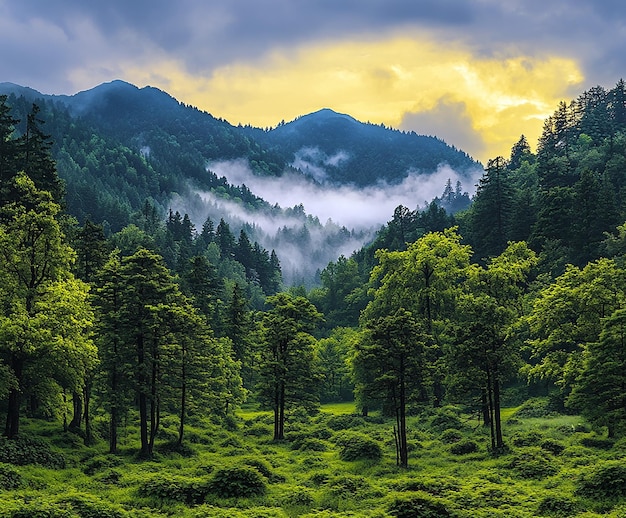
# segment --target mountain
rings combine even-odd
[[[279,149],[290,156],[290,165],[322,182],[337,184],[349,183],[359,186],[375,185],[382,180],[391,183],[399,183],[409,172],[426,173],[434,171],[444,162],[461,173],[481,167],[470,156],[435,137],[419,135],[413,132],[403,132],[380,125],[360,122],[348,115],[338,113],[326,108],[313,113],[300,117],[289,123],[282,123],[270,131],[250,130],[249,134],[261,143],[273,149]]]
[[[167,93],[152,87],[139,88],[119,79],[73,95],[46,95],[30,88],[8,83],[0,83],[0,95],[7,95],[14,116],[22,121],[15,130],[20,134],[33,102],[40,106],[39,118],[44,121],[43,132],[50,134],[54,144],[52,150],[60,176],[67,185],[67,210],[82,223],[87,220],[103,224],[107,233],[117,232],[129,224],[143,221],[152,206],[163,220],[171,208],[190,215],[198,229],[209,216],[216,222],[223,218],[229,222],[235,234],[241,228],[268,248],[283,249],[283,266],[290,264],[293,271],[285,277],[307,280],[341,254],[349,254],[371,237],[374,230],[392,216],[394,207],[378,206],[385,213],[379,220],[360,225],[360,229],[345,228],[340,220],[323,223],[306,212],[312,190],[289,206],[267,201],[257,190],[246,185],[250,179],[273,179],[280,182],[274,191],[290,192],[292,182],[305,180],[328,189],[397,186],[411,175],[434,172],[442,164],[448,164],[470,183],[471,173],[483,168],[466,154],[440,140],[358,121],[351,116],[324,109],[270,129],[236,126],[207,112],[180,102]],[[251,173],[243,178],[230,177],[224,168],[212,170],[214,164],[240,164]],[[410,201],[412,208],[428,199],[420,194]],[[395,199],[382,192],[380,198]]]

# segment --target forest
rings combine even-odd
[[[0,516],[84,517],[199,516],[319,517],[624,516],[626,512],[626,274],[626,84],[622,79],[611,90],[598,86],[559,106],[546,121],[535,154],[524,136],[512,145],[510,156],[489,159],[469,207],[461,188],[450,183],[424,210],[399,206],[369,245],[329,263],[320,273],[318,286],[286,285],[281,276],[280,249],[267,251],[242,228],[237,236],[223,218],[195,228],[188,214],[160,212],[157,195],[137,201],[115,228],[112,216],[91,220],[66,195],[78,186],[59,177],[54,146],[38,104],[15,111],[15,97],[0,96],[0,406],[5,419],[0,448]],[[128,163],[113,154],[110,173],[129,182],[148,182],[159,173],[146,154]],[[245,142],[261,156],[271,156],[252,141]],[[264,202],[239,189],[239,194],[260,205]]]

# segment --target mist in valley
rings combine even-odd
[[[254,194],[269,203],[263,210],[244,205],[240,200],[228,199],[213,192],[197,191],[193,200],[179,198],[172,201],[172,209],[188,213],[198,230],[209,217],[217,225],[221,217],[227,222],[236,238],[243,228],[249,237],[268,250],[275,250],[280,260],[285,284],[310,286],[316,283],[316,274],[343,254],[346,258],[372,240],[379,229],[393,218],[394,209],[402,204],[412,210],[424,208],[436,197],[441,195],[448,180],[454,185],[460,180],[464,190],[472,193],[481,171],[459,173],[445,164],[430,174],[411,171],[401,183],[393,185],[381,182],[376,185],[359,188],[348,185],[334,185],[323,181],[328,177],[318,161],[315,165],[315,179],[292,170],[279,177],[260,176],[253,173],[246,160],[211,162],[208,169],[237,187],[244,185]],[[299,154],[300,168],[304,170],[306,154]]]

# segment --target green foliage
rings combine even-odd
[[[458,429],[450,428],[443,431],[439,437],[440,441],[445,444],[452,443],[457,443],[463,439],[463,434]]]
[[[449,450],[452,454],[457,455],[464,455],[478,452],[479,448],[478,444],[474,440],[468,439],[463,439],[456,443],[451,446]]]
[[[23,479],[18,471],[8,465],[4,464],[0,464],[0,490],[8,491],[9,490],[14,490],[20,488],[24,483]]]
[[[581,473],[576,482],[576,494],[586,498],[597,500],[620,498],[626,497],[626,466],[620,461],[604,461]]]
[[[140,496],[152,498],[158,501],[168,501],[183,502],[189,504],[198,504],[203,503],[207,495],[212,490],[212,485],[207,480],[194,478],[159,475],[148,479],[142,482],[138,488],[138,493]]]
[[[16,465],[25,465],[34,464],[54,469],[64,468],[67,464],[63,453],[57,453],[52,451],[49,444],[45,440],[25,435],[21,435],[15,439],[8,439],[5,437],[0,437],[0,462],[8,463]]]
[[[559,471],[556,465],[555,459],[544,451],[537,447],[528,447],[518,452],[514,453],[512,460],[508,463],[508,467],[516,472],[520,477],[528,479],[542,479],[554,475]]]
[[[595,436],[596,435],[588,435],[590,436],[585,436],[580,439],[580,445],[590,448],[594,448],[602,450],[609,450],[614,446],[615,442],[613,439]]]
[[[128,514],[119,507],[106,502],[101,501],[93,496],[76,493],[77,494],[64,495],[59,498],[59,503],[68,505],[72,511],[82,518],[123,518]]]
[[[557,495],[550,495],[541,500],[538,507],[538,513],[542,516],[567,517],[576,515],[580,510],[580,506],[578,502],[569,497]]]
[[[398,518],[443,518],[453,516],[445,503],[446,502],[422,492],[417,492],[410,494],[405,494],[394,497],[388,506],[388,511],[390,515]]]
[[[345,461],[354,461],[362,459],[375,460],[380,460],[382,457],[382,449],[379,443],[366,435],[361,433],[349,432],[344,432],[334,436],[333,441],[340,447],[339,458]]]
[[[257,469],[246,466],[234,467],[219,469],[214,475],[210,482],[210,490],[219,496],[228,498],[233,497],[251,497],[263,495],[266,490],[266,485],[261,475]]]

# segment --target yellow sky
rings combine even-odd
[[[322,108],[330,108],[362,120],[438,136],[483,162],[498,155],[509,156],[512,146],[523,133],[534,148],[546,117],[554,112],[559,101],[572,99],[572,90],[583,82],[583,75],[576,62],[556,56],[524,56],[508,51],[502,58],[474,55],[468,50],[451,42],[443,44],[424,38],[393,37],[385,40],[337,41],[289,50],[277,50],[256,61],[234,63],[214,70],[207,78],[184,71],[175,61],[163,61],[140,68],[129,66],[126,75],[132,83],[158,86],[183,102],[194,105],[234,124],[240,123],[263,127],[276,125],[282,118],[286,121]],[[429,131],[429,127],[411,128],[411,114],[420,114],[420,124],[427,126],[430,119],[436,131]],[[472,133],[472,138],[463,138],[462,133]],[[440,110],[442,106],[454,107],[450,110]]]

